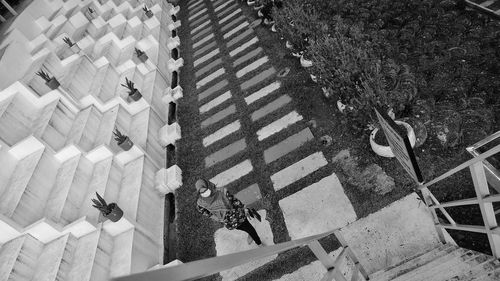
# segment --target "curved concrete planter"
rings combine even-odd
[[[375,137],[377,133],[380,130],[377,128],[375,129],[374,129],[370,135],[370,145],[373,151],[378,155],[384,157],[389,157],[387,158],[395,157],[390,147],[391,146],[386,146],[380,145],[375,142]],[[416,140],[415,134],[413,129],[408,123],[401,121],[395,121],[395,123],[399,125],[403,125],[406,128],[408,137],[412,148],[415,146]]]

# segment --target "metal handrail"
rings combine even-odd
[[[360,273],[368,280],[367,274],[351,250],[345,244],[342,254],[339,254],[335,260],[321,247],[318,240],[332,234],[339,236],[339,228],[320,234],[265,247],[235,253],[191,262],[175,266],[162,268],[145,272],[114,278],[111,280],[118,281],[141,281],[145,280],[152,281],[158,281],[162,280],[177,281],[194,280],[224,271],[237,266],[287,251],[297,247],[308,246],[318,258],[327,270],[324,280],[332,280],[333,277],[337,280],[346,280],[336,266],[340,264],[339,260],[347,255],[352,259],[356,266],[354,270],[359,269],[356,274]],[[344,240],[340,237],[339,241],[343,244]]]
[[[429,182],[420,185],[419,189],[422,193],[425,202],[431,212],[440,240],[446,244],[446,240],[444,236],[443,229],[447,229],[480,233],[485,233],[488,239],[492,254],[496,258],[500,258],[500,232],[493,207],[493,202],[500,202],[500,194],[491,195],[489,190],[488,181],[485,171],[484,160],[489,157],[500,152],[500,144],[481,154],[477,153],[473,154],[474,158],[463,163]],[[476,197],[452,201],[441,203],[437,200],[429,189],[430,186],[464,169],[469,168],[473,181]],[[470,205],[478,205],[480,209],[482,218],[485,226],[471,225],[465,225],[457,224],[445,209],[447,207],[467,206]],[[471,146],[475,148],[491,141],[499,136],[500,131]],[[450,223],[441,223],[436,213],[436,209],[439,209]]]

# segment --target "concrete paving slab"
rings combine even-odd
[[[246,90],[251,87],[256,85],[267,79],[276,73],[276,71],[274,67],[270,67],[270,68],[265,70],[248,80],[242,83],[240,86],[242,90]]]
[[[227,14],[231,12],[232,12],[238,8],[238,4],[235,3],[235,4],[226,7],[222,10],[217,13],[217,17],[220,18],[224,17]]]
[[[264,159],[267,164],[272,162],[284,156],[298,148],[307,142],[314,139],[313,135],[309,128],[306,128],[301,131],[291,136],[277,144],[269,148],[264,151]]]
[[[192,42],[193,41],[197,40],[202,36],[203,36],[209,32],[213,31],[212,28],[212,26],[208,26],[208,27],[201,31],[195,35],[191,37]]]
[[[247,146],[244,138],[239,140],[213,153],[205,158],[205,167],[210,167],[235,155],[244,150]]]
[[[285,274],[280,278],[273,281],[292,281],[321,280],[327,271],[325,267],[318,261],[313,262],[304,266],[289,274]],[[343,248],[339,248],[333,251],[328,254],[335,259]]]
[[[258,201],[258,200],[262,199],[262,196],[258,184],[254,184],[237,193],[236,196],[243,204],[247,206]]]
[[[336,175],[333,174],[279,201],[290,237],[294,240],[326,232],[338,228],[343,227],[357,219],[357,217],[351,203],[345,194],[341,184]]]
[[[214,38],[214,34],[212,33],[199,40],[195,43],[193,45],[193,49],[195,49],[208,41],[213,38]]]
[[[202,0],[200,0],[189,4],[188,9],[189,10],[190,10],[197,6],[204,1]]]
[[[281,84],[278,80],[264,87],[252,94],[247,97],[245,97],[245,102],[249,105],[258,100],[270,94],[276,90],[280,88]]]
[[[212,86],[198,95],[198,101],[200,101],[208,97],[214,93],[222,89],[230,83],[226,80],[223,80]]]
[[[227,170],[220,173],[209,180],[213,183],[217,186],[224,186],[246,175],[252,171],[253,167],[251,163],[251,160],[248,159],[232,167]]]
[[[224,68],[220,68],[206,77],[200,80],[196,83],[196,88],[198,89],[206,85],[210,82],[214,80],[214,79],[223,75],[224,73],[225,75],[225,70]]]
[[[203,8],[203,9],[192,15],[188,18],[188,21],[190,21],[205,13],[206,11],[207,13],[207,8]]]
[[[256,56],[264,50],[260,47],[257,48],[249,52],[243,56],[237,59],[233,62],[233,66],[235,67],[241,64],[246,61],[251,59]]]
[[[235,121],[225,126],[208,136],[203,139],[203,145],[206,147],[237,131],[241,128],[241,125],[238,119]]]
[[[201,17],[195,20],[188,25],[191,27],[191,28],[197,26],[203,22],[209,19],[209,15],[207,14],[206,14]]]
[[[213,41],[203,47],[199,49],[194,52],[193,57],[196,58],[207,51],[216,47],[217,43],[218,42]]]
[[[221,31],[224,32],[228,29],[244,20],[245,20],[245,16],[241,15],[239,17],[233,20],[229,23],[221,27]]]
[[[248,22],[244,21],[239,25],[223,35],[223,38],[226,39],[249,25]]]
[[[236,3],[233,1],[225,1],[224,3],[215,7],[214,11],[216,12],[220,11],[220,10],[225,8],[227,6]]]
[[[205,113],[218,106],[231,98],[232,96],[230,91],[228,91],[223,94],[217,97],[203,105],[199,108],[200,113]]]
[[[217,256],[244,251],[257,248],[257,245],[254,243],[247,245],[247,233],[239,230],[229,230],[225,228],[220,228],[215,232],[214,236],[216,247]],[[274,255],[264,259],[248,263],[220,273],[223,281],[232,281],[275,259],[278,255]],[[261,222],[254,220],[250,221],[256,230],[263,242],[267,245],[273,245],[273,236],[271,228],[268,221],[265,219],[266,215],[266,210],[258,210],[258,212],[262,218]]]
[[[194,61],[193,66],[194,64],[194,67],[198,66],[198,65],[203,63],[210,59],[216,55],[219,54],[220,50],[218,48],[214,50],[200,58]]]
[[[222,63],[222,59],[218,58],[209,64],[200,69],[201,70],[196,71],[195,75],[197,78],[202,75],[204,74],[213,68],[221,64]]]
[[[200,25],[191,30],[190,33],[192,35],[194,34],[205,27],[211,23],[211,21],[209,20],[207,21],[206,21]]]
[[[291,102],[291,98],[287,95],[282,95],[277,99],[269,103],[257,110],[252,113],[251,116],[252,121],[254,122],[281,108],[290,102]]]
[[[324,166],[328,164],[322,152],[317,152],[287,167],[272,175],[271,176],[271,181],[273,182],[273,186],[276,191],[289,185],[300,179],[301,179],[314,172]]]
[[[250,29],[245,30],[245,31],[234,38],[227,42],[227,47],[231,47],[247,37],[255,33],[252,31],[254,30]]]
[[[236,77],[239,78],[240,78],[249,73],[255,70],[269,61],[267,56],[263,56],[265,57],[262,57],[253,62],[241,69],[236,72]]]
[[[236,15],[240,13],[241,13],[241,9],[238,9],[234,11],[230,14],[223,18],[224,19],[219,20],[219,24],[222,24],[230,19]]]
[[[303,118],[300,114],[295,111],[292,111],[286,115],[277,120],[276,120],[262,128],[257,131],[256,133],[259,141],[261,141],[283,130],[293,124],[294,124],[303,119]]]
[[[233,103],[231,105],[206,119],[201,123],[201,128],[205,128],[220,121],[229,116],[236,113],[236,107]]]
[[[231,57],[232,57],[245,50],[246,49],[259,41],[257,37],[254,37],[248,41],[237,48],[233,50],[229,53]]]
[[[413,193],[372,214],[355,222],[341,230],[341,233],[347,242],[369,274],[390,266],[400,262],[411,256],[428,251],[440,245],[431,215],[427,209],[425,203],[420,200],[416,193]]]

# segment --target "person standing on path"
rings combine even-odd
[[[236,229],[247,232],[249,236],[247,240],[248,244],[251,244],[252,240],[259,246],[264,246],[259,236],[254,228],[247,219],[248,209],[245,209],[244,204],[233,195],[229,193],[225,187],[218,188],[212,183],[204,179],[200,179],[196,182],[195,187],[198,195],[197,204],[197,210],[204,215],[209,217],[215,221],[223,223],[226,228],[230,230]]]

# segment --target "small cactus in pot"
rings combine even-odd
[[[116,203],[113,203],[107,204],[107,202],[96,192],[97,199],[92,199],[93,204],[92,206],[99,210],[104,217],[107,218],[113,222],[116,222],[121,219],[123,215],[123,211],[120,209]]]
[[[63,40],[70,48],[72,50],[75,52],[79,52],[80,50],[79,46],[68,37],[64,37]]]
[[[130,79],[129,81],[127,77],[126,79],[126,83],[124,84],[120,84],[124,87],[128,89],[128,94],[131,99],[135,101],[138,101],[142,96],[140,92],[133,86],[135,85]]]
[[[153,16],[153,12],[145,5],[144,4],[143,10],[148,18],[154,17]]]
[[[137,48],[135,48],[135,51],[137,56],[141,62],[145,63],[148,59],[148,58],[147,54],[143,51]]]
[[[128,136],[127,136],[123,134],[115,127],[114,133],[113,131],[115,141],[117,141],[118,146],[119,146],[125,151],[127,151],[131,149],[133,145],[133,143]]]
[[[44,80],[46,85],[52,90],[53,90],[57,89],[60,85],[60,84],[55,77],[50,77],[50,75],[44,71],[43,70],[39,70],[36,74],[42,78]]]

